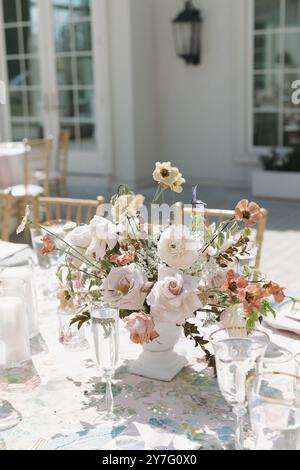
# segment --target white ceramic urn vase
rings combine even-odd
[[[149,378],[168,382],[173,380],[184,367],[187,363],[187,358],[177,353],[174,348],[182,335],[182,329],[183,328],[171,323],[156,322],[155,327],[160,336],[151,343],[143,345],[143,351],[131,367],[131,372],[134,374]]]

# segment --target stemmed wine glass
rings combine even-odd
[[[114,413],[114,401],[112,389],[112,381],[115,373],[117,352],[118,321],[119,313],[118,309],[101,302],[92,302],[90,305],[90,310],[92,325],[92,331],[94,342],[96,358],[98,366],[106,383],[106,409],[108,417],[113,417]]]
[[[210,337],[215,353],[218,379],[219,386],[226,401],[233,406],[233,411],[237,419],[235,442],[236,451],[244,449],[243,418],[247,411],[246,394],[246,379],[253,373],[257,371],[270,340],[268,335],[262,331],[255,329],[249,330],[245,327],[231,327],[221,329],[214,332]]]
[[[247,396],[249,407],[252,430],[254,435],[254,440],[255,450],[300,450],[300,410],[299,406],[300,390],[300,377],[292,373],[282,372],[270,371],[255,374],[247,380]]]

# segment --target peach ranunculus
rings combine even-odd
[[[240,289],[244,289],[248,286],[248,282],[246,278],[241,276],[242,277],[237,278],[235,273],[234,270],[230,269],[227,273],[225,282],[224,283],[221,288],[221,291],[225,292],[228,291],[230,297],[239,295],[238,294]]]
[[[117,265],[122,266],[124,266],[133,262],[134,262],[136,254],[134,253],[136,252],[126,252],[120,251],[122,252],[118,254],[114,254],[110,256],[110,262]]]
[[[130,332],[130,338],[133,343],[138,344],[147,344],[151,342],[160,336],[155,330],[155,325],[152,317],[141,310],[140,312],[133,313],[124,319],[126,325],[126,329]]]
[[[54,251],[56,249],[56,245],[54,240],[50,239],[48,236],[44,236],[42,239],[43,245],[42,249],[40,251],[40,255],[42,256],[46,256],[50,253]]]
[[[191,317],[195,311],[202,307],[202,303],[199,297],[199,278],[189,275],[185,275],[178,271],[164,266],[160,266],[158,272],[158,281],[154,286],[147,298],[147,302],[151,309],[151,313],[154,319],[158,321],[172,323],[180,325],[184,324],[187,318]]]
[[[265,288],[266,294],[267,296],[272,295],[276,303],[278,304],[282,303],[285,298],[285,292],[284,294],[285,289],[278,284],[272,281],[271,281],[263,286],[264,290]]]
[[[261,302],[263,298],[265,298],[266,294],[264,289],[260,285],[254,284],[250,284],[246,288],[239,291],[238,296],[239,300],[243,303],[244,309],[246,313],[250,313],[254,311],[259,311],[262,306]]]
[[[259,222],[262,216],[261,209],[257,204],[253,202],[250,202],[246,199],[244,199],[239,202],[235,208],[235,220],[239,221],[243,221],[248,225],[254,225]]]
[[[148,292],[148,282],[146,274],[137,265],[132,264],[118,268],[112,268],[102,285],[104,302],[110,303],[114,302],[117,303],[120,309],[131,310],[133,311],[142,309]]]

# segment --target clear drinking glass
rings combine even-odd
[[[49,257],[52,267],[56,268],[59,262],[59,261],[63,254],[61,250],[65,250],[65,244],[59,239],[64,239],[66,235],[67,231],[64,229],[72,222],[67,222],[66,220],[62,220],[58,219],[59,220],[54,220],[43,223],[43,228],[47,229],[45,230],[42,229],[43,236],[48,236],[49,238],[54,240],[58,249],[53,252],[49,254]]]
[[[59,342],[69,351],[75,352],[85,350],[89,348],[88,342],[85,336],[85,328],[84,324],[78,331],[78,325],[76,324],[70,325],[72,318],[74,317],[75,311],[71,309],[58,309],[59,329]]]
[[[43,248],[43,244],[42,239],[44,235],[41,229],[37,228],[32,228],[31,226],[30,230],[31,238],[33,249],[35,253],[38,265],[42,270],[46,270],[50,268],[51,266],[51,261],[48,255],[44,256],[43,257],[40,253],[42,248]]]
[[[255,442],[255,450],[300,450],[300,412],[299,391],[300,377],[294,374],[278,372],[264,372],[253,375],[247,382],[247,395],[249,407],[251,424]]]
[[[103,378],[106,383],[106,409],[109,417],[113,417],[114,405],[114,401],[112,389],[112,381],[114,376],[116,365],[116,358],[117,352],[116,347],[117,343],[116,339],[118,335],[118,324],[119,312],[117,308],[114,308],[107,304],[97,302],[90,305],[90,311],[92,322],[92,331],[94,342],[96,358],[97,363]]]
[[[226,401],[232,405],[234,414],[236,415],[237,421],[235,444],[237,450],[242,450],[244,447],[243,424],[243,418],[247,411],[246,392],[246,382],[248,377],[259,369],[263,357],[270,340],[267,334],[257,329],[249,330],[243,327],[232,327],[218,330],[210,336],[210,340],[214,348],[219,386]]]

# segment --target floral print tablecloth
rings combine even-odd
[[[58,341],[58,327],[54,304],[49,303],[40,314],[40,336],[32,342],[33,355],[32,360],[27,363],[24,374],[27,378],[32,376],[37,386],[24,392],[2,393],[1,397],[10,402],[22,415],[22,422],[15,428],[2,433],[7,449],[31,449],[37,446],[46,449],[100,449],[109,447],[109,443],[117,436],[125,434],[133,423],[147,424],[151,430],[182,436],[192,443],[192,447],[208,449],[221,448],[231,439],[234,425],[230,410],[219,391],[217,382],[211,370],[206,369],[201,352],[193,348],[192,344],[183,339],[179,346],[190,357],[190,365],[182,371],[174,381],[167,383],[151,380],[130,374],[130,363],[140,352],[139,347],[128,342],[128,333],[121,329],[120,336],[120,365],[117,370],[113,388],[115,399],[115,419],[111,421],[105,418],[105,386],[101,381],[94,360],[92,342],[87,331],[87,337],[91,346],[88,350],[81,352],[67,352]]]
[[[32,342],[33,353],[32,362],[28,362],[24,374],[27,378],[32,376],[38,386],[21,393],[15,392],[0,396],[10,402],[22,415],[22,422],[15,428],[2,433],[7,449],[31,449],[37,447],[44,449],[108,449],[116,447],[114,441],[117,437],[132,433],[133,422],[136,426],[148,426],[152,433],[164,433],[182,437],[185,443],[183,449],[224,449],[232,439],[235,423],[229,407],[221,396],[216,379],[211,370],[207,369],[200,350],[193,347],[192,343],[182,339],[178,346],[179,350],[184,351],[189,357],[189,365],[170,383],[159,382],[130,374],[130,363],[140,352],[139,348],[128,341],[128,333],[122,329],[120,333],[120,365],[117,370],[113,388],[115,399],[115,420],[107,420],[105,416],[105,387],[100,378],[94,360],[92,341],[87,330],[87,338],[91,346],[86,351],[74,353],[66,351],[58,341],[58,324],[53,303],[41,307],[40,326],[40,336]],[[285,346],[299,347],[299,337],[292,338],[275,331],[273,339]]]

